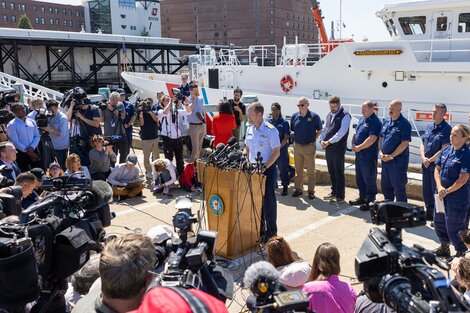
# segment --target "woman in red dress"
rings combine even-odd
[[[236,127],[235,117],[234,117],[231,105],[229,102],[219,102],[217,108],[218,114],[214,116],[212,123],[212,134],[215,136],[213,144],[214,149],[218,145],[216,144],[222,143],[226,145],[228,141],[233,135],[233,131]]]

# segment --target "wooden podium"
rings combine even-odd
[[[261,218],[262,198],[265,188],[265,176],[258,174],[251,174],[238,170],[222,170],[212,165],[207,165],[203,162],[197,162],[197,172],[198,180],[204,184],[204,195],[206,213],[209,229],[218,232],[218,237],[216,247],[216,254],[223,257],[231,259],[238,258],[252,251],[256,246],[260,236]]]

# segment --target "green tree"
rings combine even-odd
[[[24,29],[33,29],[32,24],[30,20],[26,14],[23,14],[20,18],[18,23],[17,28]]]

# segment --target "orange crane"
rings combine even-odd
[[[328,40],[327,34],[325,28],[321,14],[322,13],[319,4],[317,0],[313,0],[311,10],[318,29],[320,37],[320,41],[322,45],[322,52],[326,54],[326,53],[330,52],[335,48],[341,43],[348,42],[354,42],[350,39]]]

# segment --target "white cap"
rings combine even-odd
[[[151,238],[154,244],[159,244],[163,242],[168,239],[172,238],[173,232],[171,228],[165,225],[158,225],[153,227],[147,232],[146,236]]]

